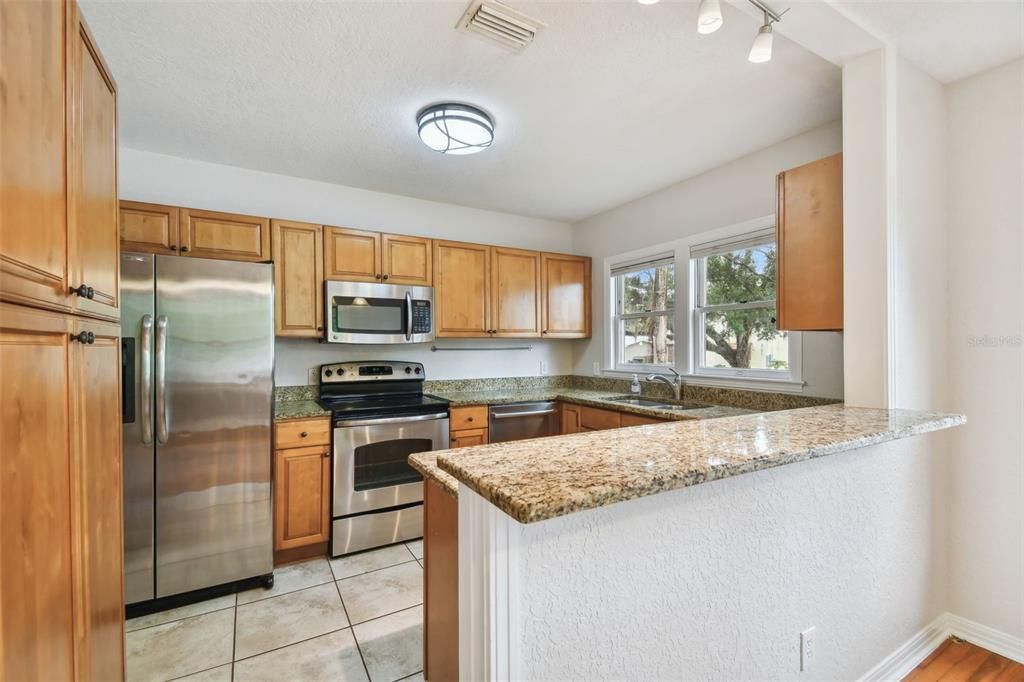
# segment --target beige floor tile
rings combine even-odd
[[[232,682],[232,664],[227,664],[221,666],[175,679],[175,682]]]
[[[423,628],[423,607],[416,607],[357,625],[353,629],[360,646],[372,682],[391,682],[422,670]]]
[[[347,611],[352,623],[358,623],[417,605],[423,602],[423,570],[416,561],[406,563],[338,581],[338,585]]]
[[[224,609],[127,633],[127,677],[129,682],[145,682],[151,680],[168,680],[231,662],[232,640],[235,614],[233,609]]]
[[[415,541],[407,542],[406,545],[409,549],[412,554],[418,559],[422,559],[424,555],[423,550],[423,540],[417,540]]]
[[[288,680],[300,680],[304,682],[366,682],[367,675],[350,628],[321,636],[253,657],[235,663],[234,678],[236,682],[282,682]]]
[[[231,607],[235,606],[235,595],[231,594],[200,602],[127,620],[125,624],[125,630],[129,632],[143,628],[152,626]]]
[[[312,560],[285,566],[274,570],[275,581],[273,587],[269,589],[259,587],[241,592],[237,595],[239,605],[288,593],[333,581],[333,576],[326,558],[318,558]]]
[[[342,579],[402,563],[412,560],[409,552],[402,543],[369,551],[329,560],[335,579]]]
[[[244,658],[346,627],[348,623],[334,583],[330,583],[242,605],[237,608],[235,660]]]

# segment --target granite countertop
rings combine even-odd
[[[415,453],[409,456],[409,462],[411,466],[422,474],[426,479],[430,479],[437,483],[451,496],[457,498],[459,483],[453,476],[437,467],[437,451],[431,451],[429,452]]]
[[[323,417],[331,415],[330,411],[323,409],[315,400],[275,400],[274,407],[274,417],[275,421],[279,421],[293,419]]]
[[[708,406],[684,411],[677,411],[635,406],[609,400],[609,398],[622,397],[626,394],[597,390],[580,389],[569,387],[554,387],[548,388],[501,391],[483,391],[461,392],[433,391],[434,395],[450,400],[453,407],[476,405],[493,405],[537,401],[561,401],[669,420],[680,420],[708,419],[756,413],[752,410],[727,406],[702,403]],[[675,401],[670,399],[654,398],[652,399],[670,403]]]
[[[822,406],[713,419],[691,420],[463,448],[429,453],[436,458],[437,469],[471,489],[521,523],[530,523],[657,493],[842,452],[963,424],[967,420],[962,415],[849,407],[842,404]],[[418,461],[420,472],[441,482],[429,467]]]

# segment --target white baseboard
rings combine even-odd
[[[1024,640],[947,612],[940,615],[898,648],[877,665],[860,678],[860,682],[887,682],[900,680],[908,674],[950,636],[954,635],[971,643],[1024,664]]]

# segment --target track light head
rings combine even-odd
[[[772,57],[773,36],[771,23],[767,22],[761,26],[751,48],[748,58],[751,63],[762,63],[770,61]]]
[[[697,29],[699,34],[709,34],[718,30],[723,25],[723,20],[720,5],[720,0],[701,0],[699,7]]]

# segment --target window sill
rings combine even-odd
[[[700,374],[686,374],[681,376],[685,385],[693,385],[790,394],[800,394],[804,392],[806,382],[755,377],[737,377],[715,376]],[[672,375],[664,368],[649,368],[637,371],[630,371],[622,369],[606,369],[601,372],[603,376],[623,377],[628,378],[635,374],[645,375],[650,373]]]

